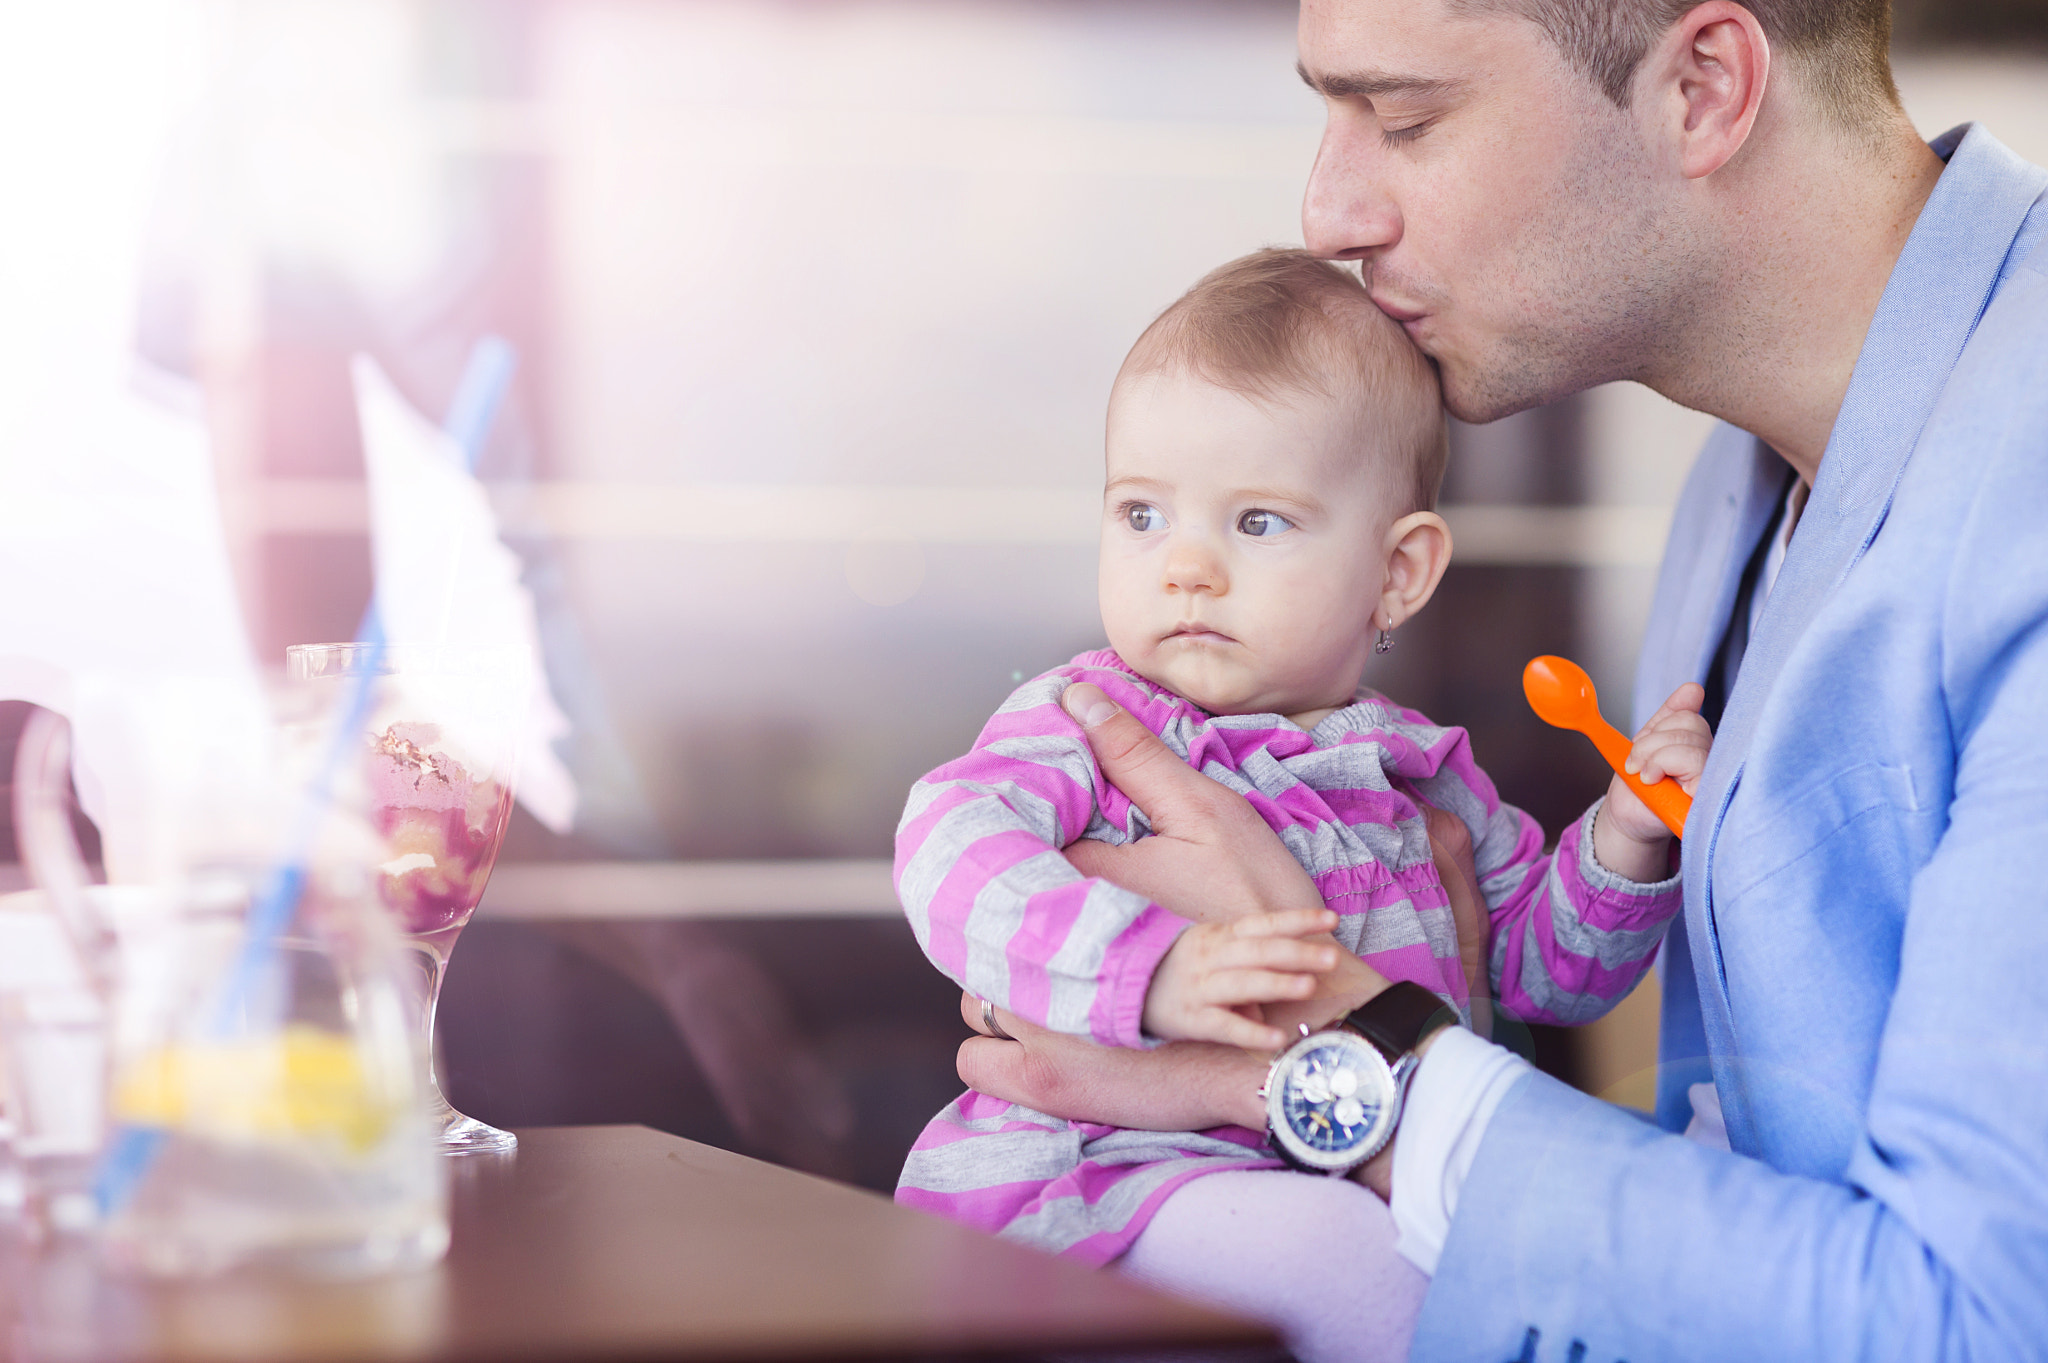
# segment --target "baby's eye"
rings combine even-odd
[[[1144,533],[1163,528],[1165,524],[1163,515],[1157,508],[1145,503],[1132,502],[1123,507],[1123,517],[1131,529],[1137,532]]]
[[[1272,537],[1277,536],[1294,527],[1292,522],[1277,513],[1265,510],[1250,510],[1240,516],[1236,526],[1240,532],[1253,537]]]

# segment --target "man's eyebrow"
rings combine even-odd
[[[1374,98],[1391,95],[1420,99],[1439,99],[1454,95],[1462,89],[1462,81],[1368,70],[1347,73],[1319,75],[1312,73],[1299,61],[1296,69],[1303,81],[1313,90],[1327,98]]]

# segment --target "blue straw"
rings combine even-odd
[[[499,336],[487,334],[474,345],[443,423],[443,430],[460,448],[468,471],[474,471],[517,366],[516,353],[510,344]]]
[[[286,846],[288,854],[268,875],[248,915],[247,937],[209,1029],[218,1034],[228,1032],[294,915],[306,885],[312,847],[333,795],[334,784],[368,719],[373,688],[387,645],[374,594],[356,634],[369,651],[339,704],[324,761],[304,793]],[[516,369],[516,353],[505,339],[487,333],[473,347],[442,427],[460,449],[466,470],[473,472]],[[99,1167],[93,1192],[102,1218],[124,1206],[151,1167],[167,1135],[163,1128],[125,1125],[114,1131]]]

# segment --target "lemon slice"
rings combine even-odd
[[[334,1141],[359,1154],[380,1142],[397,1114],[387,1095],[372,1084],[357,1044],[347,1035],[297,1023],[269,1036],[182,1044],[160,1050],[125,1068],[114,1088],[113,1113],[121,1122],[239,1142]]]

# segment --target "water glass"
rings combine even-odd
[[[102,1250],[114,1264],[164,1276],[204,1274],[243,1264],[269,1265],[312,1276],[358,1276],[431,1263],[445,1251],[448,1239],[446,1171],[433,1146],[419,1049],[397,944],[385,923],[365,866],[347,857],[311,864],[295,909],[280,932],[266,932],[260,920],[277,884],[272,866],[214,867],[192,875],[173,911],[123,933],[123,979],[112,1030],[111,1134],[98,1169]]]

